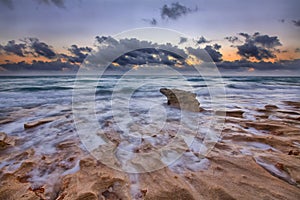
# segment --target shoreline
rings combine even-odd
[[[245,119],[241,113],[226,116],[224,128],[222,132],[222,138],[207,156],[194,163],[201,163],[194,167],[190,164],[183,166],[182,162],[177,165],[166,167],[150,173],[130,174],[111,169],[98,161],[85,151],[78,137],[74,137],[74,128],[72,124],[71,110],[67,109],[51,121],[26,129],[28,135],[21,138],[19,136],[6,134],[7,139],[2,141],[8,143],[0,152],[0,178],[1,182],[0,199],[102,199],[182,199],[296,199],[300,194],[300,157],[299,153],[300,147],[300,117],[299,102],[285,102],[288,109],[284,110],[278,108],[274,105],[267,105],[263,108],[256,108],[257,115],[255,120]],[[23,150],[19,147],[31,139],[27,136],[36,134],[41,129],[46,129],[50,131],[57,130],[56,134],[41,143],[42,147],[33,146]],[[11,114],[10,120],[0,122],[8,125],[12,123],[21,123],[18,119],[36,112],[36,107]],[[112,131],[109,136],[114,140],[119,140]],[[183,157],[185,162],[191,162],[188,157]],[[63,135],[60,130],[66,130]],[[14,141],[11,145],[8,141]],[[188,151],[185,155],[190,155]]]

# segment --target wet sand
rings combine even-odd
[[[256,199],[300,199],[300,102],[289,102],[283,102],[286,106],[284,110],[274,105],[267,105],[263,108],[251,108],[254,114],[252,119],[245,117],[246,111],[237,109],[227,112],[221,140],[217,143],[212,151],[205,157],[188,164],[164,168],[150,173],[136,174],[130,174],[112,169],[93,158],[85,149],[76,135],[70,109],[66,109],[61,113],[55,113],[49,118],[44,119],[40,123],[36,120],[23,121],[25,115],[27,119],[36,114],[36,108],[12,111],[10,115],[0,120],[1,126],[12,126],[17,123],[20,127],[20,133],[25,131],[26,135],[1,133],[0,138],[0,199],[55,199],[59,200],[66,199],[88,200],[97,199],[146,199],[150,200],[169,199]],[[39,144],[31,146],[29,141],[34,140],[40,129],[49,130],[49,135],[45,135],[46,141],[41,140]],[[116,133],[107,132],[112,142],[118,143],[119,138]],[[151,146],[144,145],[139,151],[147,151]],[[199,163],[199,167],[192,167],[194,163]],[[159,133],[151,133],[155,138]],[[187,150],[187,154],[194,153]],[[107,121],[107,127],[111,122]]]

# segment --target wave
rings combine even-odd
[[[6,90],[1,90],[3,91],[7,91],[24,92],[32,92],[41,91],[56,90],[56,91],[59,90],[72,90],[73,88],[74,87],[58,86],[43,86],[45,87],[39,86],[35,86],[31,87],[26,87],[10,89]]]

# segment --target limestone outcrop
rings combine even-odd
[[[196,94],[195,94],[191,92],[177,89],[172,89],[162,88],[161,87],[160,92],[167,97],[168,101],[168,105],[178,108],[182,110],[185,110],[193,112],[198,112],[202,110],[199,106],[200,106],[200,104],[196,98]]]

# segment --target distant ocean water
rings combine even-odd
[[[68,105],[72,103],[72,92],[74,84],[75,76],[0,76],[0,108],[2,112],[7,109],[51,105]],[[299,101],[300,97],[300,77],[274,77],[252,76],[245,77],[229,76],[222,77],[226,93],[227,101],[225,106],[229,108],[237,106],[241,107],[245,107],[253,105],[257,106],[267,104],[271,104],[282,105],[281,101],[292,100]],[[214,77],[207,77],[205,78],[189,76],[184,82],[180,83],[181,79],[177,82],[176,77],[164,78],[164,82],[160,81],[156,86],[152,84],[147,87],[147,83],[142,88],[138,88],[132,97],[137,98],[141,96],[146,97],[150,100],[157,98],[164,98],[159,92],[159,88],[163,87],[174,86],[173,83],[176,82],[177,87],[184,89],[186,84],[189,84],[197,94],[199,100],[204,108],[209,96],[209,92],[207,87],[221,82]],[[97,86],[96,99],[109,99],[117,84],[120,76],[103,76]],[[98,81],[97,77],[87,77],[82,81],[82,85],[86,85]]]

